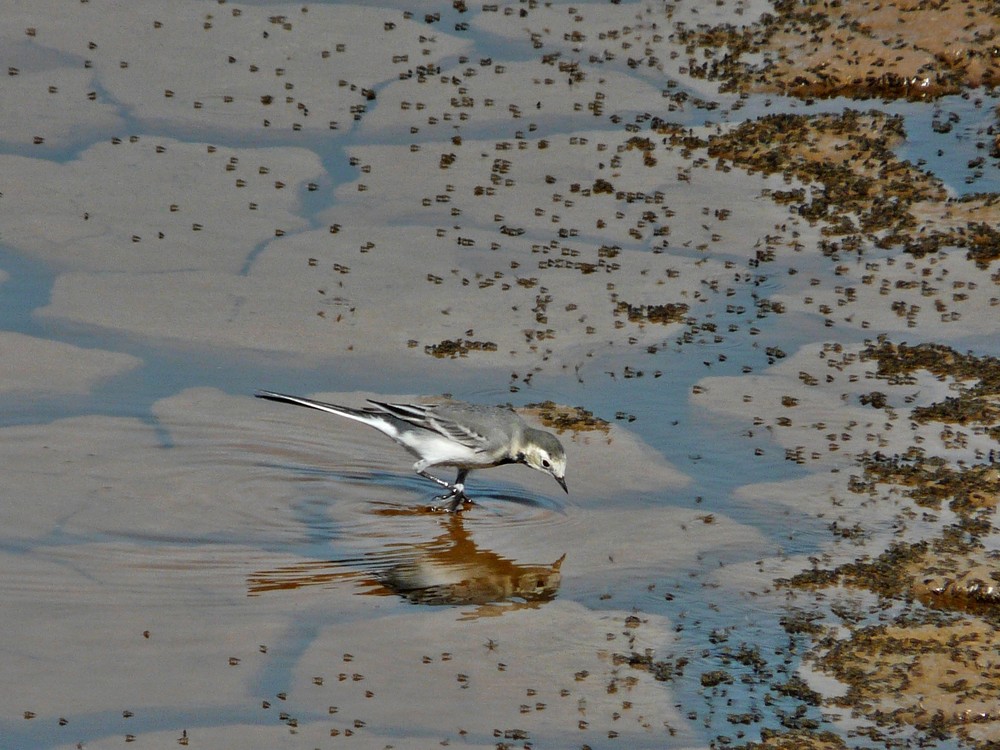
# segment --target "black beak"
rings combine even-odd
[[[566,481],[564,477],[560,477],[556,476],[555,479],[568,495],[568,489]]]

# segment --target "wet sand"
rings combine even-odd
[[[0,335],[0,447],[7,491],[1,506],[6,691],[0,691],[0,734],[19,748],[177,744],[207,747],[425,747],[430,744],[493,747],[891,747],[901,742],[988,748],[996,732],[997,542],[997,195],[974,189],[998,169],[993,134],[966,124],[995,106],[996,59],[988,6],[696,4],[436,5],[416,13],[393,7],[211,3],[39,3],[5,7],[0,217],[1,281],[15,315]],[[435,488],[410,472],[412,457],[373,430],[334,418],[252,399],[256,386],[348,403],[436,394],[513,405],[560,436],[569,454],[569,498],[548,478],[517,465],[472,474],[474,504],[455,517],[429,510]],[[948,174],[899,157],[924,106],[935,108],[932,151],[965,148]]]

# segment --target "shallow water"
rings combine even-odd
[[[573,87],[525,97],[525,115],[411,128],[405,110],[380,116],[378,108],[401,80],[385,60],[365,117],[353,126],[346,110],[342,129],[252,130],[243,120],[260,115],[249,103],[227,123],[217,81],[177,84],[178,95],[206,100],[203,114],[168,115],[154,67],[186,49],[167,46],[131,60],[150,83],[140,92],[102,54],[97,79],[79,82],[115,114],[105,123],[74,98],[61,115],[76,128],[38,148],[13,135],[4,141],[3,158],[71,168],[93,146],[130,136],[235,149],[241,164],[274,164],[267,180],[288,169],[287,205],[262,188],[246,200],[276,225],[298,223],[282,240],[246,227],[248,215],[200,194],[193,209],[226,226],[201,245],[204,266],[149,270],[141,253],[173,215],[164,186],[135,182],[134,193],[156,195],[149,205],[118,212],[91,197],[123,173],[94,174],[83,193],[32,214],[43,243],[10,212],[0,222],[0,311],[5,331],[141,360],[134,368],[113,366],[76,388],[53,389],[47,375],[75,371],[81,353],[67,349],[0,394],[0,453],[6,466],[0,550],[7,574],[0,583],[5,672],[0,699],[0,745],[19,748],[118,747],[129,742],[225,748],[360,746],[424,747],[435,744],[680,748],[759,738],[761,730],[821,720],[826,710],[775,688],[800,673],[805,644],[780,624],[801,602],[772,582],[808,567],[812,556],[843,554],[814,498],[759,500],[751,488],[853,470],[848,454],[797,463],[772,427],[710,408],[691,395],[710,377],[761,376],[808,344],[832,340],[853,346],[877,334],[801,312],[769,313],[757,304],[814,276],[821,289],[843,283],[831,262],[814,252],[781,255],[773,264],[748,263],[762,239],[709,218],[719,199],[696,181],[638,179],[664,186],[676,211],[670,252],[661,254],[620,226],[568,241],[563,248],[600,246],[609,233],[626,252],[620,262],[657,273],[705,261],[704,280],[643,303],[687,301],[696,325],[630,328],[636,342],[597,323],[608,289],[543,283],[525,299],[555,317],[573,304],[601,330],[591,338],[566,331],[549,355],[521,348],[509,360],[441,359],[379,343],[428,314],[428,306],[383,326],[317,335],[297,305],[320,285],[326,301],[337,295],[336,277],[316,276],[284,297],[261,298],[285,279],[243,288],[267,264],[300,268],[300,248],[280,244],[302,234],[307,253],[361,266],[363,256],[334,244],[325,228],[340,220],[374,232],[404,228],[433,275],[457,264],[468,277],[498,261],[493,250],[472,261],[437,255],[419,232],[436,228],[448,248],[455,233],[491,237],[503,219],[481,220],[436,208],[426,213],[385,193],[357,199],[360,185],[393,179],[364,171],[377,146],[441,146],[458,133],[469,145],[530,138],[623,137],[621,123],[572,106]],[[254,400],[256,387],[350,399],[446,393],[477,402],[522,405],[548,400],[582,406],[610,423],[610,431],[562,435],[570,457],[568,498],[549,478],[516,466],[475,473],[468,485],[476,503],[456,517],[428,510],[435,488],[409,471],[412,457],[373,431],[317,413]],[[874,106],[904,115],[910,137],[898,153],[925,163],[957,193],[996,190],[996,160],[970,170],[987,111],[973,100],[952,96],[933,110],[956,113],[961,127],[938,139],[926,104]],[[425,55],[447,78],[475,67],[532,63],[537,76],[559,75],[523,35],[501,36],[484,11],[465,15],[443,4],[410,53],[437,35],[449,51]],[[691,82],[688,102],[649,101],[649,113],[696,129],[776,111],[840,111],[844,101],[805,104],[772,97],[715,96],[722,108],[696,105],[705,83]],[[82,68],[76,58],[94,51],[39,8],[19,10],[14,28],[39,27],[40,58],[12,45],[8,63],[40,74]],[[92,295],[85,311],[59,283],[103,283],[127,272],[134,285],[160,279],[155,298],[171,301],[157,317],[114,296]],[[169,10],[153,3],[140,9],[165,24],[222,22],[232,5],[190,3]],[[529,276],[541,247],[563,227],[539,222],[506,254]],[[475,285],[429,285],[420,273],[409,292],[442,308],[474,298]],[[454,336],[502,338],[508,332],[489,314],[453,324]],[[729,206],[747,222],[777,214],[748,180],[744,199]],[[437,173],[415,180],[401,164],[398,190],[411,196],[436,189]],[[447,111],[452,97],[415,81],[406,96]],[[524,210],[539,194],[531,176],[496,211]],[[639,89],[657,78],[619,62],[589,72],[614,72]],[[401,300],[394,279],[364,291],[387,308]],[[297,70],[294,83],[320,100],[327,78]],[[955,328],[952,340],[988,353],[996,342]],[[894,510],[866,517],[872,536],[889,536]],[[449,178],[466,187],[485,174],[458,161]],[[111,229],[89,236],[75,228],[85,210]],[[271,54],[264,35],[239,53],[241,63]],[[569,150],[554,165],[594,181]],[[203,173],[173,175],[185,199]],[[384,45],[382,21],[354,48]],[[235,319],[246,335],[267,329],[270,345],[228,331]],[[189,311],[214,300],[219,309],[192,324]],[[624,123],[641,114],[622,85]],[[554,286],[561,310],[545,310],[545,284]],[[618,283],[623,300],[638,301],[642,287]],[[731,233],[705,250],[698,245],[721,226]],[[240,318],[255,303],[283,315]],[[238,249],[220,282],[214,262]],[[56,120],[38,105],[38,128]],[[2,192],[20,196],[21,186],[10,179]],[[122,40],[100,35],[99,51]],[[479,20],[459,35],[453,24]]]

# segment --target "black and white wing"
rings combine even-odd
[[[392,416],[420,428],[437,433],[477,452],[493,450],[488,420],[484,417],[483,408],[462,404],[399,404],[371,401],[375,406]]]

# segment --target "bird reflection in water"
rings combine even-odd
[[[475,544],[459,516],[453,515],[441,519],[442,533],[431,540],[414,544],[400,544],[375,552],[366,553],[361,559],[304,562],[251,574],[248,578],[248,594],[253,597],[270,591],[294,589],[309,586],[334,586],[341,582],[352,582],[361,589],[360,594],[380,596],[398,595],[413,603],[431,605],[478,605],[475,617],[497,615],[513,609],[535,608],[555,598],[561,582],[560,568],[565,554],[549,565],[522,565]]]

